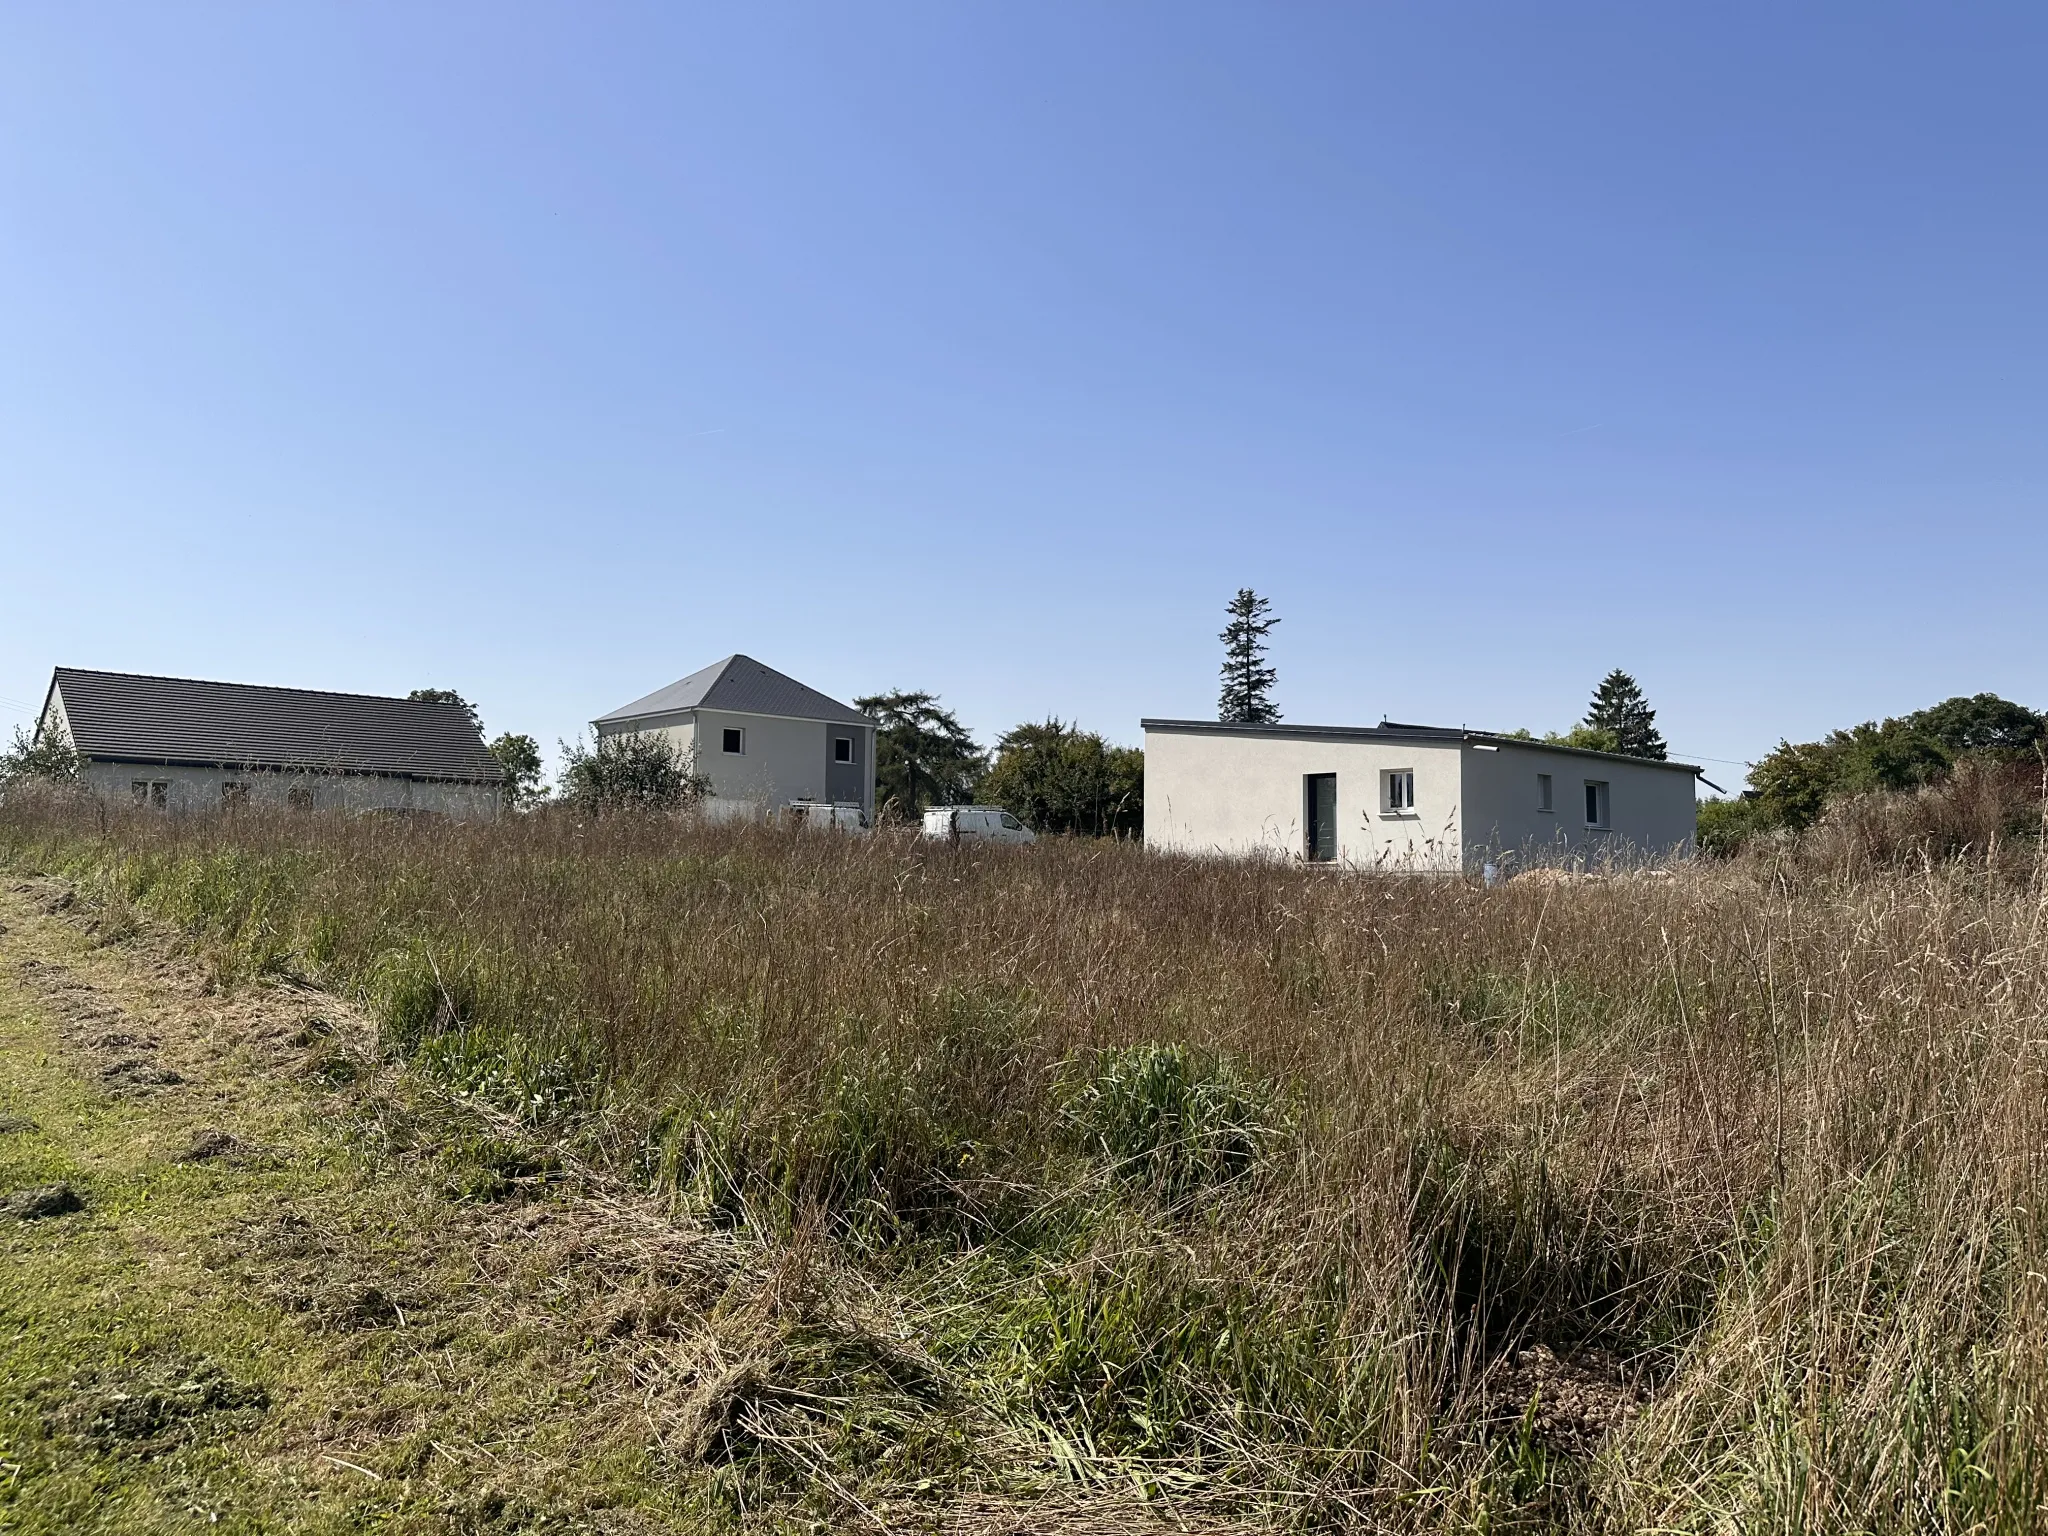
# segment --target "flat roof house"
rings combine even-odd
[[[1466,729],[1385,723],[1373,728],[1146,719],[1144,807],[1147,846],[1181,852],[1280,856],[1347,865],[1450,873],[1498,862],[1508,866],[1691,855],[1694,846],[1697,767],[1563,747]]]
[[[871,819],[875,808],[874,742],[876,723],[872,718],[746,655],[735,654],[598,718],[592,725],[600,738],[629,733],[660,733],[694,758],[696,770],[710,779],[711,791],[705,810],[713,816],[761,816],[801,799],[857,806]]]
[[[180,812],[272,804],[280,808],[431,814],[468,819],[495,817],[503,805],[504,774],[467,711],[458,704],[58,667],[36,729],[37,740],[66,739],[83,758],[85,786],[108,800]]]

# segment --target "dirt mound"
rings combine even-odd
[[[21,1221],[39,1220],[76,1213],[85,1209],[85,1200],[70,1184],[60,1183],[26,1189],[0,1199],[0,1215]]]
[[[177,1163],[194,1165],[215,1162],[237,1165],[273,1161],[276,1155],[268,1149],[244,1141],[223,1129],[208,1127],[195,1132],[188,1147],[172,1160]]]
[[[1531,1438],[1548,1450],[1570,1456],[1592,1455],[1611,1435],[1625,1426],[1651,1400],[1648,1385],[1628,1370],[1621,1358],[1602,1350],[1585,1350],[1566,1358],[1539,1344],[1517,1352],[1490,1384],[1485,1398],[1498,1428],[1510,1418],[1529,1422]]]

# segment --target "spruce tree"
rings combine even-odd
[[[1269,617],[1270,603],[1249,588],[1240,589],[1227,608],[1230,622],[1219,637],[1225,645],[1218,719],[1229,723],[1268,724],[1278,722],[1282,716],[1269,697],[1276,678],[1275,669],[1265,664],[1265,637],[1279,620]]]
[[[1667,745],[1655,727],[1655,714],[1635,678],[1616,668],[1599,684],[1582,725],[1586,728],[1611,732],[1617,744],[1616,750],[1625,755],[1660,761],[1667,758]]]

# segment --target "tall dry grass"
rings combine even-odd
[[[679,1205],[793,1244],[817,1235],[874,1286],[942,1379],[929,1401],[1007,1426],[1014,1467],[905,1454],[902,1420],[843,1409],[840,1479],[870,1509],[917,1469],[930,1498],[1051,1476],[1139,1484],[1183,1511],[1238,1509],[1305,1526],[1417,1529],[2031,1531],[2048,1523],[2044,1132],[2048,1133],[2048,884],[2005,863],[1765,859],[1595,882],[1505,886],[1161,857],[1124,845],[1056,841],[1017,851],[546,814],[492,827],[396,827],[335,820],[95,818],[18,807],[0,812],[0,856],[14,867],[66,870],[99,894],[113,926],[133,906],[182,922],[224,976],[299,969],[376,1007],[393,1050],[671,1193]],[[735,1433],[719,1452],[772,1483],[775,1445]]]

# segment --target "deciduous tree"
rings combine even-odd
[[[506,773],[506,798],[509,809],[528,810],[546,798],[540,750],[534,738],[529,735],[507,732],[489,743],[489,749]]]
[[[998,740],[995,762],[981,788],[982,798],[1007,809],[1038,831],[1096,836],[1138,836],[1143,828],[1143,752],[1110,744],[1095,732],[1085,732],[1054,718],[1018,726]]]

